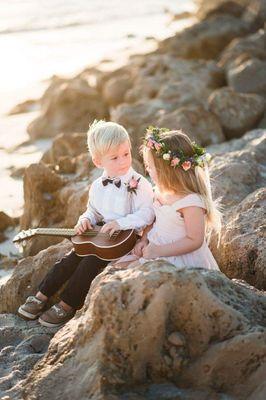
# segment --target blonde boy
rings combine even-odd
[[[114,122],[96,121],[90,126],[88,133],[88,148],[95,166],[104,170],[102,176],[94,181],[90,188],[87,209],[80,217],[75,228],[78,235],[98,224],[103,224],[101,231],[111,234],[117,230],[135,229],[140,230],[151,224],[154,219],[154,213],[152,205],[153,195],[151,184],[141,175],[132,168],[131,147],[129,135],[124,127]],[[54,265],[40,284],[38,294],[28,297],[25,303],[19,308],[18,312],[23,318],[35,319],[39,316],[39,321],[43,326],[54,327],[62,325],[74,315],[76,310],[82,307],[92,281],[108,263],[94,256],[78,257],[73,250]],[[60,297],[61,301],[53,306],[48,311],[43,312],[48,300],[68,279],[68,282]]]

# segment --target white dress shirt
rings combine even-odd
[[[116,220],[122,230],[131,229],[135,229],[139,230],[143,229],[154,221],[153,196],[153,190],[151,185],[148,180],[138,173],[131,167],[127,173],[127,174],[117,177],[121,179],[121,185],[119,188],[113,183],[108,183],[105,187],[102,182],[102,177],[107,177],[105,170],[101,177],[95,180],[91,185],[89,192],[89,200],[87,206],[87,210],[79,217],[79,221],[84,218],[89,219],[93,226],[94,225],[103,220],[105,223]],[[132,178],[136,179],[140,178],[136,192],[129,192],[126,186]]]

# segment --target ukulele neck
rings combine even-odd
[[[36,228],[35,231],[35,235],[39,235],[56,236],[71,237],[75,235],[76,234],[74,229],[62,228]]]

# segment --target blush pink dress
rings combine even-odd
[[[186,231],[183,216],[177,211],[186,207],[194,206],[206,209],[206,207],[200,195],[196,194],[190,194],[176,201],[170,205],[162,204],[156,198],[153,205],[155,211],[156,219],[152,228],[148,233],[147,237],[150,242],[156,245],[162,245],[172,243],[186,237]],[[205,239],[201,247],[194,251],[183,255],[167,257],[160,257],[155,259],[164,259],[173,264],[178,268],[189,267],[204,268],[214,270],[219,270],[217,263],[212,254]],[[143,258],[138,258],[134,255],[128,254],[117,261],[117,263],[121,262],[138,260],[141,264],[150,260]]]

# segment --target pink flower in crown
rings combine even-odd
[[[157,142],[156,143],[155,141],[154,146],[156,150],[157,151],[158,151],[162,148],[162,144]]]
[[[191,167],[191,162],[190,161],[186,161],[182,163],[182,168],[186,171],[190,169]]]
[[[180,160],[178,157],[174,157],[176,158],[173,158],[171,162],[171,166],[175,167],[176,166],[179,164]]]
[[[154,142],[150,137],[147,141],[147,147],[149,148],[153,148],[154,146]]]

